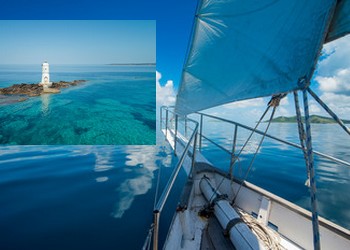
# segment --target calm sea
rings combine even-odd
[[[60,94],[47,94],[31,98],[26,101],[8,104],[9,103],[0,98],[0,144],[39,145],[60,145],[64,144],[75,145],[144,145],[155,144],[156,136],[155,122],[156,118],[155,81],[155,66],[105,65],[50,65],[50,80],[55,82],[60,81],[87,80],[87,82],[80,85],[62,89]],[[0,88],[19,83],[38,83],[41,79],[41,65],[0,65]]]
[[[160,172],[160,190],[164,188],[166,182],[177,160],[160,134],[156,146],[1,146],[0,162],[0,249],[140,249],[143,243],[152,220],[152,215],[157,179]],[[305,166],[299,150],[266,139],[261,149],[248,180],[305,208],[309,207],[308,191],[304,184],[306,177]],[[320,215],[350,230],[350,168],[316,157],[316,170]],[[346,160],[350,160],[350,143],[345,134],[335,125],[314,125],[314,143],[316,149]],[[186,176],[182,171],[175,189],[161,217],[161,236],[163,240],[175,209],[178,197]],[[231,128],[209,122],[211,128],[203,127],[206,133],[229,148],[232,141]],[[270,133],[291,141],[298,142],[294,124],[273,124]],[[228,169],[227,157],[204,140],[203,145],[203,153],[223,169]],[[240,165],[235,168],[237,177],[244,174],[247,163],[252,156],[256,144],[252,143],[241,157]],[[238,145],[241,145],[248,134],[239,130]]]
[[[153,146],[4,146],[0,147],[0,249],[61,249],[141,249],[153,219],[153,210],[157,178],[160,172],[160,189],[163,189],[177,159],[173,157],[172,152],[163,139],[158,144]],[[185,178],[185,173],[181,173],[181,177],[161,217],[161,236],[164,241],[173,212]]]

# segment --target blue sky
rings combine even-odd
[[[117,19],[132,20],[156,20],[156,30],[157,36],[156,41],[157,53],[156,57],[157,69],[157,95],[160,100],[170,102],[174,100],[175,93],[180,80],[182,67],[184,61],[196,6],[198,0],[130,0],[126,1],[118,0],[84,0],[69,1],[65,0],[52,0],[48,2],[41,0],[30,1],[25,0],[3,2],[0,11],[0,18],[5,19],[41,19],[68,20],[72,19],[111,20]],[[344,119],[350,119],[350,81],[350,36],[341,39],[326,45],[323,52],[330,55],[319,63],[311,88],[320,95],[322,99]],[[230,118],[235,118],[239,117],[245,121],[255,121],[265,108],[269,98],[261,98],[256,100],[227,105],[210,110],[209,112]],[[295,115],[291,96],[288,96],[282,103],[276,115]],[[315,102],[311,100],[311,112],[315,114],[326,115]]]
[[[45,60],[55,64],[95,64],[118,63],[156,63],[156,21],[142,20],[135,21],[123,20],[87,20],[83,21],[77,20],[2,20],[0,23],[0,64],[37,64]]]
[[[156,20],[156,31],[157,35],[156,42],[156,56],[157,70],[161,72],[165,78],[172,79],[177,85],[180,79],[181,72],[190,33],[192,26],[193,17],[197,3],[197,0],[115,0],[77,0],[73,1],[63,0],[52,0],[48,1],[40,0],[35,0],[31,1],[25,0],[19,0],[15,1],[6,1],[2,2],[0,10],[0,18],[14,20],[35,20],[39,19],[56,20]]]

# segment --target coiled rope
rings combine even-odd
[[[236,207],[235,210],[239,213],[241,218],[244,222],[259,238],[264,244],[266,247],[266,249],[273,250],[279,250],[284,249],[280,244],[280,236],[278,233],[264,225],[258,221],[253,217],[251,215]]]

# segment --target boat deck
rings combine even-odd
[[[229,239],[229,238],[224,236],[223,230],[217,219],[213,216],[208,219],[208,223],[204,230],[202,232],[202,237],[200,250],[212,250],[216,249],[225,250],[235,250],[235,248]]]
[[[209,203],[204,197],[200,188],[200,181],[204,175],[211,181],[213,187],[220,186],[219,191],[223,194],[227,194],[229,200],[232,200],[233,194],[237,192],[239,184],[236,180],[231,180],[226,172],[216,168],[197,150],[196,157],[196,162],[193,171],[193,177],[188,179],[188,183],[184,187],[177,211],[173,219],[171,228],[168,234],[164,249],[231,249],[235,249],[229,238],[224,237],[224,230],[220,223],[214,215],[208,218],[199,216],[199,212]],[[244,182],[240,195],[236,198],[235,208],[244,212],[253,220],[257,220],[275,235],[280,249],[312,249],[311,213],[305,210],[248,182]],[[321,242],[325,249],[329,248],[333,245],[337,245],[337,249],[348,249],[350,232],[320,217]],[[184,162],[183,167],[187,174],[191,173],[191,159],[192,155],[189,153]],[[176,149],[176,153],[180,156],[185,146],[179,140]],[[166,137],[169,143],[174,149],[174,140],[169,129]]]

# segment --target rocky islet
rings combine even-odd
[[[65,88],[67,88],[71,86],[76,86],[82,83],[86,82],[86,80],[75,80],[70,82],[69,81],[65,81],[53,82],[50,88],[45,88],[40,84],[39,83],[33,84],[28,83],[14,84],[11,86],[3,88],[0,88],[0,95],[4,95],[2,99],[7,96],[19,95],[18,102],[26,100],[29,97],[39,96],[42,94],[47,94],[60,93],[60,89]]]

